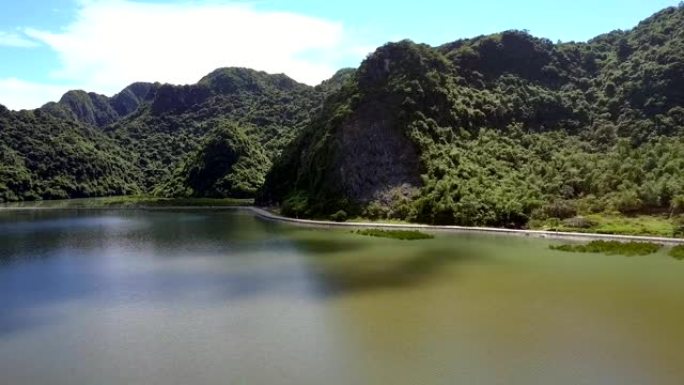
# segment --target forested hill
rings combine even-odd
[[[268,163],[264,166],[269,169],[271,160],[278,156],[282,149],[309,120],[311,115],[322,102],[324,91],[297,82],[284,75],[273,75],[242,68],[222,68],[204,77],[195,85],[181,86],[163,85],[158,88],[152,102],[144,105],[131,115],[104,130],[114,138],[132,155],[133,161],[141,172],[141,182],[143,189],[150,190],[160,183],[168,180],[176,169],[183,168],[182,162],[187,156],[200,150],[204,136],[216,126],[218,121],[225,120],[238,124],[250,141],[268,154]],[[204,191],[193,191],[192,195],[204,195]],[[264,181],[262,175],[257,180]]]
[[[279,205],[286,215],[342,218],[353,215],[434,223],[522,227],[551,218],[561,219],[592,212],[651,213],[678,214],[684,209],[684,7],[664,9],[629,31],[614,31],[583,43],[553,43],[518,30],[457,41],[437,47],[402,41],[381,46],[356,69],[344,69],[314,88],[285,77],[242,68],[220,68],[190,86],[137,82],[112,97],[81,91],[70,91],[60,100],[33,111],[12,112],[0,106],[0,201],[66,198],[151,192],[163,196],[258,197],[258,204]]]
[[[281,205],[285,214],[317,217],[353,215],[446,224],[525,226],[531,220],[572,217],[578,213],[602,211],[675,213],[684,209],[684,7],[664,9],[629,31],[614,31],[583,43],[553,43],[521,31],[509,31],[432,47],[407,41],[387,44],[368,57],[345,85],[326,100],[320,113],[286,149],[270,170],[258,202]]]
[[[315,88],[297,82],[284,75],[272,75],[244,68],[221,68],[207,75],[194,85],[178,86],[166,84],[134,83],[113,97],[78,91],[69,91],[59,102],[50,103],[34,111],[11,112],[2,107],[0,123],[0,201],[65,198],[152,192],[195,196],[216,195],[216,191],[192,188],[187,182],[188,175],[180,175],[192,166],[184,164],[197,159],[204,146],[209,146],[219,127],[239,126],[238,134],[249,142],[247,156],[257,154],[254,161],[247,159],[240,162],[241,172],[250,174],[250,183],[242,184],[241,195],[251,195],[262,184],[265,172],[287,142],[307,123],[326,95],[339,87],[339,81],[335,78]],[[229,167],[216,173],[225,176],[233,173]],[[245,171],[244,164],[252,167]]]
[[[59,119],[39,109],[34,111],[11,112],[0,105],[0,201],[32,200],[39,199],[61,199],[79,197],[132,194],[139,191],[133,166],[116,142],[96,128],[85,126],[70,120]]]

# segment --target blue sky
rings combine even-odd
[[[191,84],[213,69],[222,66],[246,66],[269,72],[283,72],[300,81],[314,84],[330,76],[338,68],[357,65],[374,48],[386,42],[408,38],[415,41],[436,45],[462,38],[512,29],[527,29],[534,35],[562,41],[584,41],[594,36],[616,29],[628,29],[660,9],[678,4],[679,0],[592,0],[557,1],[541,0],[500,1],[489,0],[469,1],[387,1],[255,0],[251,1],[97,0],[0,0],[0,103],[14,109],[38,107],[48,101],[55,100],[68,89],[78,88],[111,95],[135,80]]]

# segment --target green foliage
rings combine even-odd
[[[674,237],[684,237],[684,215],[682,215],[674,219],[673,224],[674,222],[672,233]]]
[[[214,71],[203,78],[195,85],[181,86],[159,85],[149,103],[145,103],[134,113],[106,128],[107,132],[119,142],[131,155],[137,168],[141,170],[143,188],[150,192],[162,182],[166,182],[179,167],[198,151],[218,121],[227,120],[234,122],[243,128],[244,136],[250,141],[263,148],[262,152],[272,161],[310,119],[311,115],[322,100],[324,91],[298,83],[284,75],[272,75],[244,68],[222,68]]]
[[[144,83],[134,83],[112,98],[82,91],[69,91],[58,103],[49,103],[40,109],[27,112],[11,112],[2,107],[0,113],[0,201],[71,198],[153,192],[159,195],[178,197],[193,196],[252,196],[261,185],[271,162],[308,120],[324,96],[350,75],[348,71],[319,89],[300,84],[283,75],[273,75],[241,68],[224,68],[212,72],[195,85],[178,86]],[[215,128],[224,121],[232,121],[241,127],[237,135],[220,136]],[[229,161],[230,155],[220,153],[234,151],[236,162]]]
[[[605,241],[599,240],[597,241],[592,241],[587,244],[581,245],[572,244],[554,245],[550,245],[551,250],[556,250],[570,252],[595,253],[603,253],[609,255],[640,256],[651,254],[656,252],[663,246],[659,244],[642,242],[631,242]]]
[[[315,88],[300,84],[284,75],[272,75],[243,68],[220,68],[191,86],[134,83],[112,98],[76,90],[36,111],[12,112],[0,106],[0,201],[85,197],[150,192],[169,197],[253,197],[261,204],[280,205],[284,215],[328,218],[342,210],[348,215],[431,223],[515,227],[548,226],[586,231],[681,234],[683,229],[672,223],[684,206],[684,7],[670,7],[644,21],[631,31],[613,31],[584,43],[552,43],[520,31],[508,31],[433,47],[405,41],[383,45],[355,70],[345,69]],[[626,223],[576,220],[598,214],[618,213]],[[629,222],[639,214],[654,215],[658,222],[643,226]]]
[[[71,121],[60,120],[39,110],[33,111],[10,112],[0,113],[0,176],[0,201],[17,201],[43,199],[55,199],[130,194],[139,191],[135,169],[115,142],[97,130]]]
[[[262,186],[265,173],[270,166],[270,162],[257,142],[250,141],[245,134],[243,129],[234,123],[223,121],[214,122],[215,127],[206,136],[199,150],[192,154],[167,182],[158,187],[155,191],[156,195],[164,196],[220,197],[248,198],[253,197],[258,187]]]
[[[330,216],[330,219],[336,222],[344,222],[346,221],[348,217],[347,213],[343,210],[339,210]]]
[[[361,235],[377,237],[396,239],[401,240],[416,240],[431,239],[435,237],[430,234],[423,233],[415,230],[410,231],[406,230],[393,230],[371,229],[364,229],[353,231],[353,233]]]
[[[622,215],[681,213],[684,190],[684,67],[683,8],[668,8],[648,19],[631,31],[606,34],[585,43],[555,44],[520,31],[511,31],[459,41],[435,48],[406,41],[388,44],[371,54],[345,84],[327,98],[319,114],[283,152],[270,171],[257,202],[289,206],[296,191],[298,215],[326,217],[340,209],[342,200],[358,208],[351,215],[364,215],[376,219],[389,218],[437,224],[487,225],[522,228],[555,219],[560,227],[565,219],[605,212],[616,212]],[[400,199],[388,199],[386,192],[404,185],[410,186]],[[393,151],[382,158],[383,146]],[[411,162],[411,153],[416,152],[419,161]],[[579,228],[593,228],[592,223],[583,223]]]
[[[670,250],[668,254],[672,257],[678,260],[684,260],[684,245],[676,245],[678,246],[673,246]]]
[[[193,207],[222,207],[249,206],[253,204],[253,199],[247,199],[225,198],[218,199],[210,198],[168,198],[143,195],[130,195],[128,196],[120,196],[76,199],[52,200],[7,203],[3,204],[8,207],[52,208],[69,209],[91,209],[114,208],[164,208]]]
[[[281,213],[284,215],[294,217],[304,217],[308,216],[308,209],[309,205],[308,198],[304,192],[296,192],[291,194],[288,198],[284,200],[281,208]]]
[[[563,220],[563,225],[570,228],[577,229],[588,229],[593,227],[597,225],[596,222],[584,217],[574,217]]]
[[[537,219],[529,223],[529,227],[535,229],[558,231],[587,232],[591,233],[610,234],[638,235],[668,237],[677,237],[677,230],[678,226],[677,222],[677,218],[669,218],[665,215],[648,215],[626,216],[616,213],[601,213],[597,214],[589,214],[581,218],[583,223],[579,227],[573,218],[561,221],[557,218],[549,218],[542,221]]]

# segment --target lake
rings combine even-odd
[[[684,383],[684,262],[667,257],[665,249],[655,255],[635,257],[564,253],[547,248],[558,241],[497,235],[436,233],[435,240],[404,241],[366,237],[343,230],[311,229],[261,220],[246,210],[112,210],[108,211],[36,210],[0,212],[0,383],[5,384],[394,384],[559,384],[680,385]]]

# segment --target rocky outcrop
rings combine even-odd
[[[135,112],[144,102],[148,102],[154,94],[154,89],[158,86],[151,83],[134,83],[110,98],[104,95],[80,90],[74,90],[66,92],[58,102],[50,102],[43,106],[41,110],[55,117],[102,128],[118,121]]]

